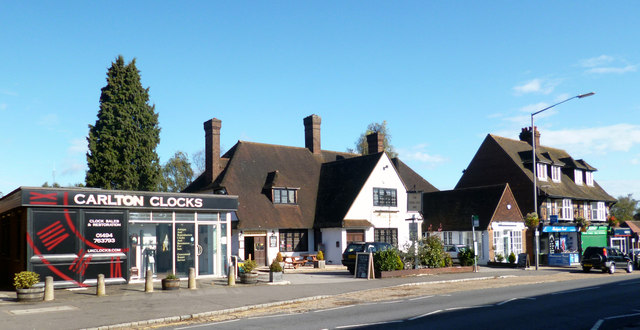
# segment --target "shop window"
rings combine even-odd
[[[374,231],[374,241],[379,242],[385,242],[390,244],[394,246],[397,246],[398,234],[397,228],[375,228]]]
[[[282,229],[279,231],[280,241],[280,252],[297,252],[308,251],[308,230],[304,229]]]
[[[197,216],[198,221],[216,221],[219,219],[218,214],[219,213],[198,213]]]
[[[175,213],[175,220],[178,221],[195,221],[195,214],[193,213]]]

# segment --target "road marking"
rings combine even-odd
[[[318,310],[313,311],[314,313],[330,311],[342,309],[353,307],[356,305],[348,305],[346,306],[342,306],[333,308]]]
[[[529,300],[536,300],[536,298],[532,298],[528,297],[529,298],[512,298],[502,302],[496,304],[496,306],[500,306],[515,300],[520,300],[524,299]]]
[[[377,302],[380,304],[390,304],[404,302],[404,300],[396,300],[394,301],[387,301]]]
[[[378,325],[388,324],[395,323],[400,323],[404,321],[400,320],[393,320],[395,321],[379,322],[370,323],[360,324],[351,325],[339,326],[335,328],[338,329],[344,329],[360,327],[364,327]]]
[[[433,295],[431,295],[429,296],[420,297],[408,299],[408,301],[413,301],[418,300],[430,298],[435,296]]]
[[[474,307],[466,306],[462,306],[460,307],[453,307],[445,309],[445,311],[450,311],[461,310],[473,308]]]
[[[212,323],[202,324],[189,326],[177,328],[173,329],[176,330],[191,329],[204,327],[208,327],[212,325],[214,325],[228,323],[239,321],[241,319],[233,319],[231,320],[223,321]]]
[[[424,314],[410,318],[407,320],[411,321],[424,317],[432,315],[438,313],[442,312],[442,310],[437,310],[435,311],[434,311]]]
[[[282,317],[287,316],[298,315],[293,313],[290,313],[286,314],[282,314],[272,315],[258,316],[246,318],[249,319],[256,319],[271,318]]]
[[[598,289],[601,288],[598,286],[596,287],[587,288],[571,290],[559,292],[551,293],[551,295],[556,295],[570,293],[578,292],[582,291],[586,291]]]
[[[608,320],[622,318],[635,316],[639,316],[640,314],[640,313],[635,313],[633,314],[629,314],[621,315],[606,317],[597,321],[591,329],[592,330],[598,330],[605,320]]]
[[[71,310],[75,310],[79,308],[72,306],[57,306],[55,307],[34,308],[32,309],[13,310],[7,311],[11,314],[16,315],[28,315],[40,313],[53,312]]]

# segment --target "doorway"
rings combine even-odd
[[[266,247],[265,249],[266,241],[266,236],[245,236],[244,241],[245,250],[244,257],[246,261],[250,257],[260,266],[266,265]]]

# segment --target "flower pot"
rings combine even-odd
[[[314,268],[324,269],[326,266],[326,260],[316,260],[318,261],[314,261]]]
[[[272,282],[278,282],[283,281],[283,272],[270,272],[269,275],[269,281]]]
[[[253,284],[257,283],[258,279],[258,273],[241,273],[240,275],[241,283],[246,284]]]
[[[44,293],[45,289],[43,285],[40,287],[36,287],[20,289],[16,289],[17,297],[18,302],[29,302],[44,301]]]
[[[163,290],[176,290],[180,289],[180,279],[166,279],[166,278],[161,280]]]

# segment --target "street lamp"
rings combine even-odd
[[[531,135],[532,153],[533,187],[534,207],[534,211],[538,218],[537,195],[537,175],[536,152],[535,133],[534,116],[545,111],[550,109],[556,106],[576,98],[580,99],[596,94],[593,92],[589,92],[591,93],[582,94],[574,96],[540,110],[531,114]],[[539,267],[539,232],[536,226],[535,235],[534,239],[536,244],[535,263],[536,269],[537,271]]]

